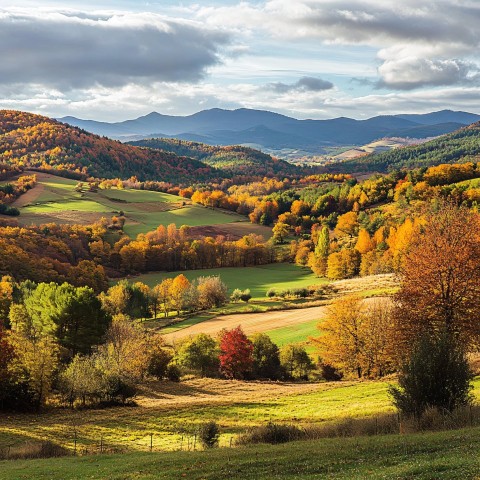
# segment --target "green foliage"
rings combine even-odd
[[[210,421],[200,425],[198,431],[199,439],[203,447],[207,449],[213,448],[218,446],[220,433],[219,427],[215,421]]]
[[[256,378],[278,379],[281,377],[282,373],[280,366],[279,349],[275,342],[274,344],[268,335],[260,333],[255,335],[252,339],[253,347],[253,376]]]
[[[308,374],[314,367],[313,362],[303,346],[292,344],[290,345],[286,345],[280,349],[280,363],[288,377],[294,379],[304,379],[308,378]]]
[[[464,349],[457,343],[452,335],[447,333],[442,333],[437,336],[425,334],[420,337],[407,360],[401,367],[399,378],[399,387],[391,386],[389,392],[395,405],[404,415],[412,415],[418,418],[429,408],[436,408],[442,411],[452,412],[458,407],[468,404],[471,400],[470,396],[472,375]]]
[[[185,368],[198,372],[203,376],[218,374],[219,361],[218,360],[219,351],[217,343],[211,336],[201,333],[194,337],[186,340],[185,342],[181,344],[176,356],[179,364]]]

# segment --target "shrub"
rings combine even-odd
[[[234,289],[230,297],[231,301],[235,303],[237,303],[241,298],[243,292],[240,289],[236,288],[238,289]]]
[[[343,373],[339,372],[336,367],[333,366],[329,364],[322,363],[320,366],[321,372],[321,376],[324,380],[329,381],[338,381],[342,379],[343,377]]]
[[[0,460],[13,459],[26,459],[49,458],[68,456],[71,454],[69,450],[50,441],[44,441],[42,442],[28,442],[24,444],[2,449],[0,449]]]
[[[181,377],[181,373],[180,368],[176,365],[172,363],[170,363],[167,367],[166,373],[166,377],[171,381],[175,382],[179,382]]]
[[[243,291],[240,296],[240,300],[246,303],[252,298],[252,296],[249,289],[247,289]]]
[[[290,292],[292,296],[298,297],[300,298],[304,298],[308,297],[309,293],[308,289],[306,288],[295,288]]]
[[[273,298],[273,297],[277,296],[276,290],[273,288],[271,288],[266,292],[266,296],[269,298]]]
[[[255,444],[261,443],[278,444],[296,440],[304,438],[305,434],[304,430],[292,425],[282,425],[269,422],[267,425],[255,427],[251,429],[237,439],[236,443],[240,445]]]
[[[219,440],[219,427],[215,421],[210,421],[200,425],[198,431],[199,440],[204,448],[213,448],[218,446]]]
[[[405,415],[420,418],[428,408],[436,408],[442,411],[452,412],[460,406],[468,405],[471,401],[470,391],[472,375],[464,349],[456,343],[454,335],[444,332],[437,336],[429,335],[424,335],[420,337],[407,360],[401,367],[399,378],[399,387],[391,386],[389,392],[396,407]]]

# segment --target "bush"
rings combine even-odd
[[[180,368],[176,365],[172,363],[171,363],[167,366],[166,373],[166,377],[171,381],[175,382],[179,382],[181,377],[181,373]]]
[[[429,335],[423,335],[415,345],[408,359],[401,367],[399,378],[399,387],[391,386],[389,392],[395,405],[404,415],[420,418],[428,408],[435,408],[441,411],[453,412],[456,408],[467,405],[471,402],[470,389],[472,376],[464,349],[456,343],[455,338],[452,334],[445,332],[437,336]]]
[[[238,438],[236,442],[239,445],[256,444],[261,443],[278,444],[305,438],[305,431],[293,425],[281,425],[270,422],[266,425],[253,428],[243,435]]]
[[[243,291],[240,296],[240,300],[246,303],[248,303],[252,296],[249,289],[247,289]]]
[[[277,296],[276,290],[273,288],[271,288],[266,292],[266,296],[269,298],[273,298],[273,297]]]
[[[218,446],[219,440],[219,427],[215,421],[209,421],[211,422],[204,423],[199,426],[198,433],[199,439],[201,443],[204,448],[213,448]]]
[[[309,292],[307,288],[295,288],[290,292],[292,296],[298,297],[301,298],[306,298],[309,296]]]
[[[161,380],[167,377],[167,373],[168,367],[173,357],[172,353],[165,349],[160,347],[156,347],[152,350],[148,367],[148,373],[153,376],[160,380]]]
[[[329,381],[338,381],[342,379],[343,377],[343,373],[339,372],[336,367],[333,366],[329,364],[325,364],[323,362],[320,366],[321,372],[321,376],[324,380]]]
[[[22,445],[0,449],[0,460],[13,459],[26,459],[49,458],[67,456],[71,455],[69,450],[61,446],[49,441],[38,442],[28,442]]]

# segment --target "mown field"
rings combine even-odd
[[[313,285],[321,285],[327,283],[327,280],[316,277],[309,268],[303,268],[293,264],[285,263],[280,264],[272,264],[254,267],[236,268],[222,268],[214,269],[194,270],[178,272],[159,272],[146,274],[135,277],[131,280],[140,281],[152,287],[159,283],[166,278],[172,278],[182,273],[191,281],[201,276],[219,275],[229,288],[229,292],[236,288],[243,289],[250,289],[253,298],[261,299],[265,299],[267,291],[271,288],[279,290],[306,287]]]
[[[191,379],[177,384],[169,382],[153,382],[147,385],[137,399],[138,406],[87,410],[56,409],[39,414],[1,414],[0,419],[0,447],[18,444],[28,440],[39,440],[48,439],[73,450],[74,434],[76,430],[79,452],[86,448],[91,452],[97,451],[101,441],[105,450],[148,451],[152,433],[154,450],[176,450],[187,447],[188,442],[193,442],[193,434],[200,423],[211,420],[218,422],[222,434],[220,440],[221,447],[230,445],[230,440],[250,427],[264,424],[270,421],[298,425],[324,425],[342,421],[348,418],[366,418],[395,412],[387,393],[388,381],[337,382],[321,383],[244,382],[210,379]],[[480,379],[474,382],[474,394],[480,399]]]
[[[54,222],[64,224],[74,223],[87,224],[97,221],[102,217],[110,218],[122,211],[126,217],[125,232],[131,236],[150,231],[161,225],[176,224],[178,228],[183,225],[194,226],[219,226],[232,224],[232,234],[255,233],[264,235],[268,232],[263,228],[256,229],[243,217],[234,213],[215,210],[192,204],[189,200],[165,193],[126,189],[121,190],[113,189],[79,193],[75,191],[77,181],[42,173],[37,173],[38,183],[36,187],[20,197],[14,204],[20,211],[19,223],[26,225]]]
[[[262,445],[230,449],[218,449],[210,451],[159,453],[143,453],[22,461],[0,461],[0,478],[7,480],[35,479],[62,480],[92,479],[97,480],[144,480],[163,479],[174,480],[186,478],[194,480],[247,480],[291,479],[296,480],[329,479],[345,480],[378,479],[404,480],[408,479],[429,480],[473,480],[479,478],[480,464],[480,428],[473,429],[403,436],[398,435],[305,441],[273,446]]]

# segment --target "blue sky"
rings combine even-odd
[[[0,108],[14,108],[58,117],[66,115],[110,121],[136,117],[154,110],[162,113],[183,115],[214,107],[267,109],[299,118],[330,118],[340,116],[364,118],[382,114],[427,112],[447,108],[480,113],[480,80],[478,50],[480,39],[480,2],[473,0],[360,0],[172,1],[16,1],[0,0]]]

